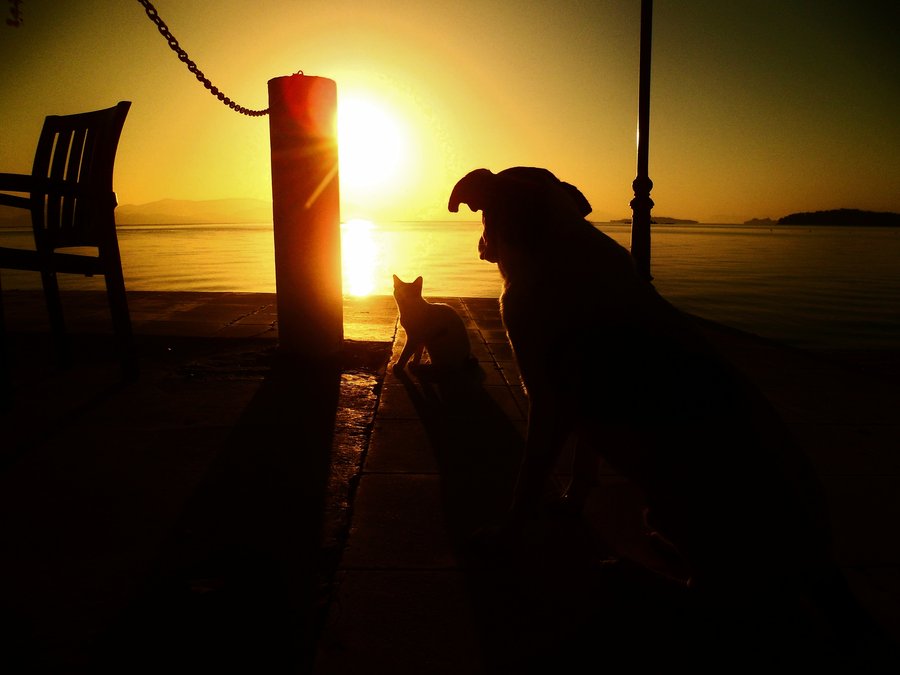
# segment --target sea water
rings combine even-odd
[[[840,349],[900,349],[900,229],[864,227],[723,225],[656,225],[651,232],[651,271],[656,288],[677,307],[709,319],[800,347]],[[429,222],[377,223],[353,221],[342,224],[343,286],[345,295],[391,294],[393,273],[407,281],[423,275],[425,297],[498,297],[501,285],[497,266],[478,259],[477,246],[481,225],[476,222]],[[120,225],[118,231],[127,290],[276,292],[272,223],[222,225]],[[3,290],[41,288],[38,273],[1,270]],[[32,247],[30,229],[0,229],[0,245]],[[630,225],[599,223],[595,226],[627,248],[630,243]],[[63,288],[102,288],[102,280],[60,275]]]

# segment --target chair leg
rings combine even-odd
[[[66,331],[62,305],[60,297],[58,282],[55,272],[51,271],[42,271],[41,276],[45,299],[50,325],[57,367],[66,368],[71,365],[71,348]]]
[[[5,318],[2,297],[2,286],[0,286],[0,409],[5,409],[11,406],[13,399],[11,371],[9,360]]]
[[[137,379],[139,373],[139,369],[131,322],[123,276],[120,264],[108,266],[105,276],[107,294],[113,326],[117,341],[117,345],[122,366],[123,379],[130,381]]]

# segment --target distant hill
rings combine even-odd
[[[784,225],[830,225],[853,226],[900,226],[900,213],[867,211],[855,209],[838,209],[832,210],[794,213],[779,219],[777,224]]]
[[[116,209],[116,222],[121,225],[220,224],[272,222],[272,201],[253,199],[185,200],[165,199],[143,204],[120,204]],[[0,209],[0,227],[30,226],[30,215],[27,211],[18,209]]]
[[[270,201],[253,199],[185,200],[166,199],[139,205],[121,204],[116,208],[116,219],[119,224],[220,224],[272,222],[272,205]]]

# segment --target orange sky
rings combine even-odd
[[[339,97],[390,121],[390,126],[354,133],[358,143],[368,135],[385,141],[371,151],[386,154],[373,168],[383,180],[376,190],[365,190],[364,176],[342,176],[342,219],[451,219],[445,204],[454,181],[475,167],[498,170],[515,165],[543,165],[582,189],[594,207],[595,221],[628,217],[635,163],[640,1],[496,1],[258,0],[254,2],[159,0],[153,4],[190,57],[225,94],[250,109],[267,107],[267,80],[300,71],[336,80]],[[650,157],[655,214],[720,223],[840,207],[900,212],[900,76],[900,16],[895,2],[835,2],[655,0]],[[136,0],[22,0],[23,23],[18,29],[0,24],[0,96],[3,118],[0,171],[28,172],[43,115],[106,107],[122,99],[133,101],[117,158],[116,187],[121,204],[139,204],[161,199],[271,198],[267,117],[250,118],[230,110],[208,93],[171,51]],[[454,218],[473,219],[468,211]]]

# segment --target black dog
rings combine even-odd
[[[564,498],[580,506],[594,490],[597,472],[585,457],[600,458],[631,483],[644,502],[649,535],[647,551],[660,550],[679,562],[692,585],[750,589],[779,581],[807,579],[833,572],[827,523],[815,474],[764,397],[731,367],[701,337],[691,319],[672,306],[637,274],[630,253],[584,219],[592,209],[581,192],[544,169],[518,166],[495,174],[483,168],[470,172],[455,185],[448,205],[454,213],[462,202],[483,213],[483,233],[478,247],[481,258],[497,264],[504,281],[501,315],[520,370],[530,405],[525,454],[507,525],[513,526],[540,513],[551,473],[567,440],[574,435],[579,443],[572,483]]]

